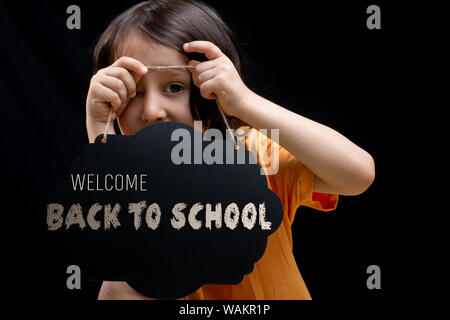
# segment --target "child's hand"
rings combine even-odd
[[[87,123],[99,124],[106,123],[112,106],[113,112],[111,119],[112,120],[122,113],[131,98],[135,97],[136,93],[136,85],[139,81],[148,71],[147,67],[137,60],[129,57],[121,57],[110,66],[100,70],[92,77],[87,97],[86,106]]]
[[[204,41],[195,41],[184,44],[183,49],[187,52],[204,53],[209,60],[201,63],[192,59],[188,64],[195,66],[192,72],[193,83],[200,89],[201,95],[206,99],[218,99],[219,103],[225,114],[239,118],[240,108],[245,98],[250,92],[240,77],[238,72],[232,62],[217,46],[210,42]]]

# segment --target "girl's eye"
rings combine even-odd
[[[167,87],[164,91],[171,94],[176,94],[181,92],[185,89],[184,88],[181,84],[175,83],[168,85]]]

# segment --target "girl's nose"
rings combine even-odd
[[[165,109],[163,105],[163,100],[161,96],[157,93],[151,93],[151,91],[145,99],[143,111],[141,116],[143,121],[149,122],[151,124],[158,122],[163,121],[167,118],[167,114]]]

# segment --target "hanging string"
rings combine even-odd
[[[233,142],[235,150],[238,150],[239,148],[239,147],[236,143],[236,141],[231,129],[229,125],[226,117],[223,111],[217,98],[217,96],[215,99],[218,109],[222,116],[224,122],[227,128],[227,132],[228,132],[230,137]]]
[[[148,70],[151,71],[168,71],[174,69],[193,69],[194,67],[195,66],[181,65],[175,65],[171,66],[147,66]],[[236,142],[235,138],[229,125],[226,117],[223,111],[217,98],[216,96],[215,100],[219,111],[227,128],[227,131],[230,137],[234,144],[235,149],[238,150],[238,146]],[[107,134],[109,127],[112,115],[112,113],[113,109],[111,107],[109,114],[104,134],[102,140],[103,144],[107,142]]]
[[[112,115],[113,110],[111,106],[108,118],[106,125],[104,134],[102,139],[102,143],[106,143],[107,141],[107,134],[109,127]]]

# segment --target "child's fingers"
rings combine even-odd
[[[194,66],[194,67],[202,62],[195,60],[194,60],[190,60],[188,63],[189,66]],[[188,68],[187,70],[191,71],[192,70]]]
[[[214,68],[217,66],[217,62],[215,61],[204,61],[206,62],[202,62],[195,65],[194,71],[198,73],[199,74],[206,71]]]
[[[192,73],[195,71],[195,68],[197,65],[201,63],[202,62],[200,62],[196,60],[190,60],[187,65],[189,66],[193,66],[194,68],[187,68],[188,71]]]
[[[129,57],[121,57],[112,64],[111,67],[121,67],[133,72],[132,76],[136,84],[137,83],[138,83],[142,77],[143,76],[148,73],[148,69],[144,64],[137,60],[133,58]]]
[[[208,99],[215,99],[216,97],[215,93],[214,92],[217,85],[215,79],[211,79],[203,83],[199,86],[200,92],[203,98]]]
[[[210,69],[203,72],[198,75],[198,81],[200,85],[207,81],[212,79],[216,76],[218,72],[217,69]]]
[[[109,68],[106,70],[104,72],[106,76],[114,77],[121,81],[123,84],[125,88],[128,98],[129,99],[133,98],[135,96],[136,90],[136,84],[132,76],[129,72],[129,71],[123,68],[119,67],[114,67],[116,68]]]
[[[188,65],[196,67],[194,69],[190,69],[192,76],[193,81],[196,86],[199,87],[202,81],[198,78],[202,73],[214,68],[216,66],[215,65],[214,61],[208,61],[200,63],[200,62],[193,60],[191,60],[188,64]]]
[[[110,104],[113,109],[114,113],[119,113],[120,110],[122,105],[122,100],[117,92],[105,86],[100,86],[98,90],[98,96],[100,99],[100,101],[93,101],[96,102],[102,103],[106,102]]]
[[[205,54],[208,59],[211,60],[216,59],[224,55],[221,51],[216,45],[211,42],[207,41],[191,41],[193,42],[186,43],[183,45],[183,49],[187,52],[194,52],[201,53]]]
[[[105,76],[99,81],[102,85],[107,87],[118,93],[121,100],[123,102],[128,100],[128,97],[127,90],[124,84],[120,79],[113,77],[109,76]]]

